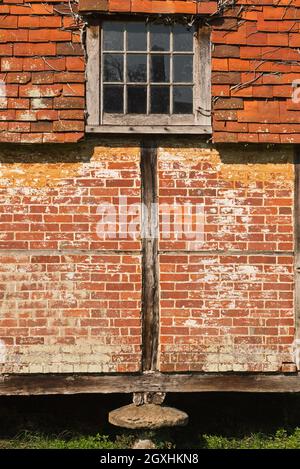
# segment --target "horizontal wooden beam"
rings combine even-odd
[[[148,126],[138,125],[127,126],[119,125],[110,125],[92,126],[88,125],[86,128],[86,133],[102,133],[125,134],[177,134],[175,135],[181,134],[183,135],[188,134],[192,134],[199,135],[204,134],[208,135],[212,133],[212,129],[211,126],[199,125],[174,125],[170,126],[166,125],[146,125]]]
[[[0,395],[38,395],[61,394],[101,393],[165,392],[174,393],[207,392],[236,392],[277,393],[300,393],[300,374],[294,374],[233,374],[171,374],[147,373],[142,375],[122,374],[111,375],[93,374],[32,374],[4,375],[0,376]]]

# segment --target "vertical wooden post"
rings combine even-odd
[[[159,337],[159,288],[158,245],[158,217],[157,194],[157,149],[155,145],[146,142],[141,144],[141,154],[142,208],[142,276],[143,280],[142,295],[142,371],[153,371],[157,370],[158,347]]]
[[[87,124],[91,126],[100,126],[100,53],[99,55],[100,48],[100,29],[99,25],[90,24],[87,30],[87,35],[86,39],[87,45],[87,61],[86,74],[87,78],[86,93],[86,103],[88,116],[87,117]]]

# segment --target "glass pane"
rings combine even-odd
[[[103,23],[103,50],[114,51],[124,51],[124,33],[123,35],[124,28],[124,24],[117,22],[107,22],[109,21]]]
[[[123,81],[123,55],[119,54],[104,54],[104,60],[103,81],[106,82],[118,82]]]
[[[151,113],[154,114],[169,114],[169,110],[170,106],[169,107],[170,95],[170,90],[169,86],[152,86],[151,89]]]
[[[150,46],[152,51],[169,51],[170,49],[170,27],[166,25],[151,24],[150,29],[150,40],[151,46]]]
[[[109,113],[123,113],[123,86],[117,85],[104,85],[103,88],[103,108],[104,112]]]
[[[174,55],[173,60],[173,81],[178,83],[179,82],[183,82],[192,83],[193,81],[193,56],[191,55]]]
[[[189,86],[174,86],[173,91],[173,113],[176,114],[193,114],[193,87]]]
[[[130,86],[130,84],[127,88],[127,103],[128,111],[126,111],[130,114],[134,113],[137,114],[146,114],[147,110],[147,88],[144,86]]]
[[[189,29],[185,26],[184,25],[176,24],[173,29],[173,43],[174,41],[173,47],[174,51],[193,51],[193,35],[194,31],[193,28]]]
[[[146,82],[147,80],[147,58],[146,54],[136,54],[132,55],[127,55],[127,80],[130,82]]]
[[[133,22],[127,24],[127,49],[130,51],[146,51],[147,49],[147,43],[146,24],[143,22]]]
[[[170,80],[170,56],[165,54],[155,54],[151,55],[151,82],[157,82],[155,83],[165,82],[169,82]]]

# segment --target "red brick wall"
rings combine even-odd
[[[122,12],[162,14],[206,14],[208,15],[216,13],[218,8],[216,0],[202,0],[198,1],[188,0],[108,0],[108,10],[111,12]]]
[[[97,234],[97,225],[101,218],[96,209],[104,203],[118,204],[119,197],[127,197],[131,204],[140,201],[140,187],[139,148],[123,149],[117,146],[81,147],[79,143],[77,148],[67,148],[63,155],[52,146],[40,148],[1,147],[0,184],[0,341],[0,371],[5,372],[102,372],[132,372],[140,370],[141,338],[140,314],[141,280],[141,268],[140,243],[138,239],[119,240],[101,239]]]
[[[299,54],[299,36],[300,0],[290,2],[257,0],[253,2],[238,0],[236,8],[223,11],[221,17],[215,16],[217,1],[194,2],[187,0],[111,0],[95,1],[94,4],[100,4],[113,13],[139,12],[144,13],[181,13],[205,15],[212,27],[213,59],[213,141],[249,142],[299,143],[299,104],[292,102],[292,82],[300,78]],[[85,63],[81,37],[82,23],[77,13],[77,3],[73,1],[71,13],[68,1],[51,0],[46,3],[35,1],[26,3],[21,0],[3,0],[0,6],[0,52],[1,60],[0,79],[6,86],[1,85],[0,110],[0,142],[64,142],[77,141],[84,136],[85,81],[84,74]]]
[[[203,239],[199,242],[193,243],[185,239],[176,240],[176,236],[172,233],[169,241],[161,240],[160,272],[161,278],[160,366],[162,371],[279,371],[283,362],[293,361],[294,325],[293,274],[293,211],[294,181],[292,152],[286,147],[279,153],[274,148],[268,153],[261,149],[258,155],[255,151],[250,154],[238,146],[230,150],[220,147],[220,151],[200,148],[191,144],[190,148],[165,148],[160,150],[159,163],[160,203],[177,204],[203,204]]]
[[[108,143],[96,139],[84,144],[58,146],[54,145],[0,145],[0,372],[137,372],[141,365],[141,248],[139,226],[136,235],[123,240],[118,233],[123,220],[117,217],[116,236],[99,237],[99,205],[108,203],[119,210],[125,196],[129,205],[141,202],[139,142]],[[295,328],[293,292],[294,285],[293,228],[294,171],[292,150],[289,146],[252,148],[222,145],[217,150],[196,140],[189,143],[177,140],[176,144],[165,144],[158,150],[158,195],[162,218],[168,207],[199,204],[202,208],[199,228],[200,238],[191,241],[184,236],[192,231],[179,231],[171,221],[170,234],[162,229],[159,243],[160,297],[160,330],[159,367],[161,371],[280,371],[284,362],[294,362]],[[136,211],[130,211],[129,223],[136,218]]]
[[[29,2],[5,0],[0,4],[0,56],[1,60],[0,79],[6,84],[1,86],[0,117],[0,141],[5,142],[37,143],[46,142],[73,142],[79,140],[84,134],[85,83],[84,72],[85,66],[79,26],[80,20],[76,21],[76,16],[71,14],[68,2],[53,0],[46,3],[38,1]],[[72,7],[76,12],[76,3]]]
[[[299,47],[300,0],[289,2],[284,0],[274,1],[257,0],[250,2],[239,0],[236,9],[224,12],[224,19],[213,27],[212,40],[214,46],[213,57],[213,95],[215,99],[214,128],[214,141],[250,142],[299,143],[300,137],[299,103],[292,103],[292,83],[300,77]],[[242,7],[240,15],[235,14]]]

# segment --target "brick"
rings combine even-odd
[[[57,55],[70,56],[78,56],[83,55],[83,48],[81,44],[76,44],[68,42],[64,42],[60,43],[57,43]]]
[[[7,57],[12,55],[13,49],[13,45],[11,44],[0,44],[0,56],[5,56]]]
[[[29,99],[14,98],[10,98],[8,99],[8,103],[7,105],[8,109],[29,109],[30,103]]]
[[[43,135],[40,133],[26,133],[22,134],[20,139],[21,143],[42,143],[43,139]],[[50,329],[49,332],[51,335]]]
[[[31,79],[31,74],[29,73],[24,73],[26,72],[20,73],[14,72],[12,73],[7,73],[6,78],[6,83],[17,83],[24,84],[28,83]]]
[[[54,121],[58,119],[58,112],[54,110],[46,109],[42,109],[44,110],[37,110],[37,114],[36,112],[37,118],[39,120],[43,120]]]
[[[85,85],[81,84],[77,84],[71,83],[72,84],[67,83],[66,85],[63,85],[63,95],[66,96],[85,96]]]
[[[84,120],[84,111],[82,110],[61,110],[63,111],[59,111],[59,119],[76,120]]]
[[[109,0],[80,0],[79,3],[79,11],[108,11],[108,6]]]
[[[0,31],[0,41],[1,43],[12,42],[23,42],[28,40],[28,32],[29,31],[20,29],[18,30],[11,30],[13,29],[8,30]]]
[[[133,12],[140,13],[138,12],[148,13],[152,12],[152,0],[142,0],[144,1],[136,0],[131,0],[131,11]]]
[[[225,98],[221,98],[215,103],[214,108],[215,109],[224,109],[222,110],[229,109],[243,109],[244,105],[244,103],[242,99],[240,98],[231,98],[227,99]]]
[[[23,65],[23,59],[12,57],[8,58],[2,58],[1,61],[1,69],[2,73],[4,70],[5,72],[10,71],[22,71]]]
[[[84,61],[83,58],[79,57],[67,57],[66,60],[66,67],[68,71],[84,71],[85,67]]]
[[[43,98],[39,97],[40,98],[31,98],[31,108],[34,109],[52,109],[53,107],[53,100],[52,98],[44,97]]]
[[[10,29],[17,28],[18,26],[18,18],[19,17],[6,15],[7,16],[1,16],[0,19],[0,28],[3,29]],[[9,13],[9,11],[5,12],[8,13]]]
[[[53,130],[53,126],[52,122],[32,122],[30,128],[31,132],[50,132]]]
[[[10,8],[10,13],[13,15],[53,15],[53,6],[48,4],[36,4],[32,3],[34,4],[28,4],[25,6],[18,6],[12,5]]]
[[[29,42],[44,42],[48,41],[55,42],[62,42],[66,41],[71,40],[71,32],[67,31],[53,29],[49,29],[43,28],[45,29],[34,30],[30,30],[28,40],[29,38]]]
[[[52,56],[56,55],[56,44],[46,43],[40,43],[36,44],[32,43],[31,44],[21,43],[16,43],[13,50],[15,56]]]
[[[71,83],[69,84],[76,83],[85,83],[85,77],[83,73],[75,72],[71,72],[70,71],[66,72],[56,73],[53,78],[55,82],[64,83]]]
[[[197,13],[200,14],[206,15],[209,14],[213,14],[217,13],[218,7],[217,2],[215,1],[205,1],[198,3],[197,9]]]
[[[84,129],[84,123],[82,120],[78,121],[70,120],[60,120],[62,121],[58,121],[54,122],[54,131],[62,132],[73,131],[83,131]]]
[[[52,72],[46,71],[48,72],[41,72],[33,73],[32,76],[32,84],[53,84],[54,78],[54,74],[53,70]]]
[[[219,44],[215,44],[213,47],[212,53],[213,57],[222,57],[220,58],[226,57],[230,58],[235,57],[240,57],[240,50],[239,46],[235,45]]]
[[[62,90],[62,86],[60,85],[53,85],[49,84],[45,85],[36,85],[30,84],[22,86],[24,85],[19,86],[19,93],[20,97],[42,98],[43,97],[53,97],[58,96],[61,94]]]
[[[17,110],[16,113],[16,119],[22,121],[35,121],[37,120],[35,111],[26,110],[22,111]]]
[[[109,0],[109,11],[114,12],[129,12],[131,9],[131,1],[129,0]]]
[[[8,126],[8,130],[11,132],[29,132],[30,130],[30,123],[24,122],[9,122]]]
[[[75,97],[59,97],[54,99],[54,108],[57,109],[80,109],[84,108],[84,100],[83,98]]]
[[[240,73],[236,72],[230,72],[226,73],[224,72],[214,72],[212,76],[212,83],[215,84],[232,84],[230,85],[239,84],[241,81],[241,77]]]

